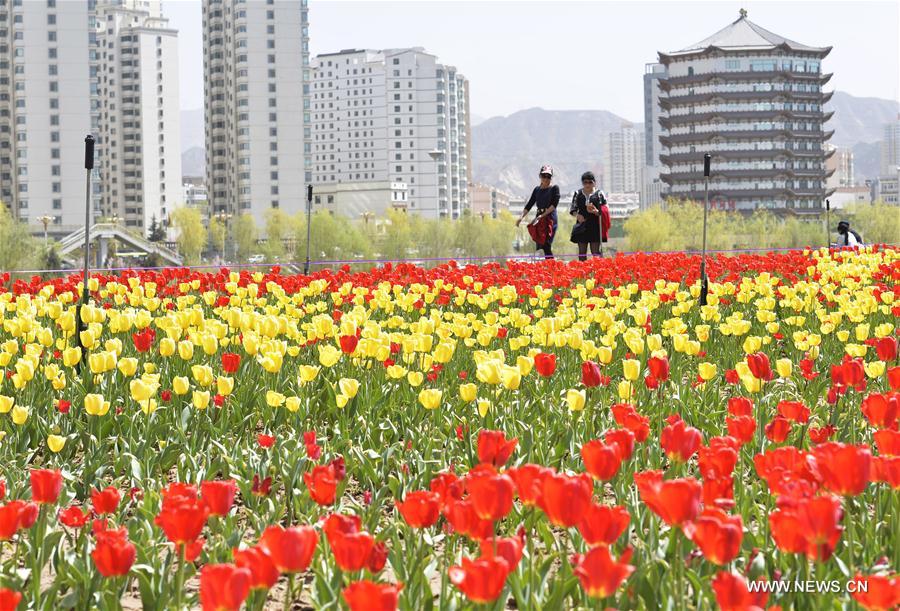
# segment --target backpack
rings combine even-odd
[[[852,233],[856,239],[859,245],[863,245],[863,240],[861,236],[858,232],[853,229],[848,229],[848,233]],[[848,242],[848,239],[845,235],[845,246]]]

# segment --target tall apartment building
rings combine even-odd
[[[137,0],[101,1],[97,7],[97,53],[100,126],[97,142],[101,189],[100,207],[103,216],[118,218],[124,225],[144,234],[148,232],[154,221],[162,222],[183,199],[181,170],[178,47],[177,31],[168,27],[168,21],[161,16],[159,1]]]
[[[897,169],[900,164],[900,117],[891,123],[884,124],[884,137],[882,141],[880,170],[880,174],[886,176],[890,176],[897,173]]]
[[[490,185],[478,183],[474,183],[469,187],[470,209],[473,215],[482,215],[496,218],[503,212],[508,212],[510,207],[510,201],[514,196],[497,188]]]
[[[57,231],[84,224],[84,137],[96,128],[96,116],[91,112],[95,92],[91,77],[94,1],[85,2],[8,0],[0,4],[0,198],[17,218],[35,228],[40,217],[50,216]]]
[[[420,48],[378,50],[347,50],[318,56],[313,60],[312,107],[312,151],[313,183],[320,184],[375,182],[405,183],[408,187],[407,210],[431,218],[443,217],[456,218],[469,206],[468,184],[471,171],[468,107],[468,81],[453,67],[439,63],[436,57]]]
[[[642,171],[644,164],[645,141],[642,133],[636,130],[630,125],[625,125],[618,131],[609,133],[605,152],[604,175],[605,181],[602,187],[605,191],[616,192],[640,192],[642,187]]]
[[[680,51],[659,54],[659,60],[666,68],[666,77],[660,80],[662,162],[668,169],[661,177],[670,187],[670,195],[699,201],[704,198],[703,153],[711,153],[710,203],[723,208],[743,210],[766,208],[803,213],[818,213],[831,191],[824,185],[827,178],[825,143],[833,134],[822,127],[831,115],[822,108],[832,95],[821,90],[832,76],[821,72],[821,63],[832,48],[806,46],[768,31],[748,20],[743,8],[738,19],[713,35]]]
[[[852,149],[848,148],[839,148],[829,143],[825,145],[826,155],[825,167],[831,174],[826,181],[827,188],[832,189],[851,187],[855,185],[854,164],[854,157]]]
[[[645,67],[645,72],[643,78],[644,96],[644,165],[642,169],[640,207],[644,209],[652,205],[661,203],[664,189],[660,177],[663,169],[660,161],[661,147],[659,140],[660,131],[659,118],[661,110],[659,103],[660,92],[659,85],[659,80],[665,77],[665,65],[657,63],[647,63]]]
[[[312,177],[307,164],[309,148],[309,41],[307,0],[202,0],[206,119],[206,179],[211,213],[252,214],[258,223],[263,224],[268,209],[279,208],[290,214],[305,209],[306,185]]]

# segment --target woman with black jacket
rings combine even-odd
[[[610,224],[610,218],[606,201],[602,193],[595,189],[595,175],[589,171],[582,175],[582,189],[576,191],[573,197],[570,209],[570,214],[576,217],[576,224],[572,229],[571,242],[578,244],[578,259],[582,261],[587,260],[587,251],[589,246],[593,256],[600,256],[602,252],[602,242],[608,241],[608,232]]]
[[[551,185],[553,170],[550,165],[543,165],[539,171],[540,185],[535,188],[525,206],[522,214],[516,222],[517,227],[535,205],[538,213],[535,218],[530,224],[542,228],[538,233],[541,241],[536,240],[536,246],[538,250],[543,250],[547,259],[553,259],[552,245],[558,226],[557,208],[560,198],[560,193],[558,185]]]

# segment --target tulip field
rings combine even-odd
[[[90,303],[80,307],[81,277],[0,281],[0,609],[350,609],[354,611],[405,609],[896,609],[900,603],[900,359],[900,249],[871,246],[859,251],[828,250],[712,256],[708,304],[700,306],[699,257],[686,254],[632,254],[583,262],[543,261],[421,267],[401,263],[360,271],[345,268],[300,275],[255,271],[137,270],[90,278]]]

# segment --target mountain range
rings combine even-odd
[[[504,117],[485,118],[471,114],[473,180],[500,188],[515,195],[524,196],[536,182],[536,176],[541,165],[549,163],[554,167],[557,183],[568,186],[576,184],[581,173],[588,169],[597,172],[601,169],[606,136],[627,124],[642,131],[643,123],[633,123],[611,112],[603,110],[547,110],[540,108],[529,108]],[[858,97],[837,90],[826,107],[835,113],[826,126],[835,131],[830,143],[840,147],[853,149],[856,177],[858,182],[878,176],[880,162],[880,142],[883,137],[884,125],[897,119],[900,108],[899,102],[877,98]],[[182,171],[185,176],[204,176],[205,168],[203,109],[194,109],[181,112],[182,146]]]

